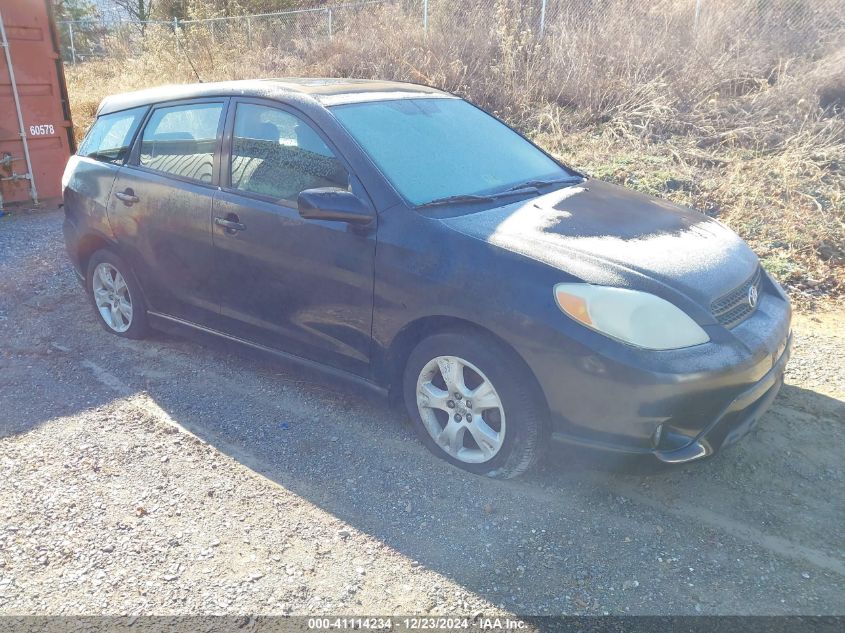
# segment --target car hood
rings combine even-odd
[[[546,263],[590,283],[651,290],[655,283],[669,288],[704,306],[745,282],[755,271],[759,263],[755,254],[732,230],[700,213],[598,180],[589,180],[579,185],[566,188],[525,201],[465,215],[442,219],[447,226],[469,236]]]

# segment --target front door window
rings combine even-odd
[[[231,186],[235,189],[263,196],[290,206],[295,206],[300,192],[307,189],[328,187],[348,189],[349,179],[346,170],[331,150],[313,129],[298,117],[277,108],[253,104],[242,103],[237,106],[233,131],[231,169]]]

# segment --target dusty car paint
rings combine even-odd
[[[332,105],[382,99],[454,99],[441,91],[409,84],[334,80],[278,80],[174,87],[108,98],[99,114],[178,100],[220,100],[230,111],[217,147],[213,180],[205,185],[186,184],[129,164],[117,170],[80,157],[70,161],[66,193],[68,253],[81,275],[92,244],[107,243],[130,259],[146,292],[153,321],[198,328],[299,358],[386,390],[394,390],[409,350],[421,336],[448,324],[465,323],[492,333],[516,352],[534,376],[550,412],[551,438],[628,452],[651,453],[666,461],[682,461],[708,455],[748,430],[776,394],[789,353],[790,303],[777,284],[762,272],[759,303],[744,321],[728,329],[713,316],[712,303],[747,281],[760,268],[756,256],[732,231],[700,214],[592,179],[512,203],[420,210],[406,203],[330,111]],[[243,102],[276,104],[312,123],[353,176],[353,192],[375,211],[372,223],[364,227],[338,222],[303,220],[295,210],[245,196],[228,188],[226,166],[231,148],[231,107]],[[586,282],[644,290],[676,304],[706,331],[712,342],[685,349],[654,351],[633,348],[588,329],[561,313],[551,292],[559,282]],[[233,214],[248,228],[234,236],[214,225],[211,218]],[[105,193],[130,188],[145,201],[126,205]]]

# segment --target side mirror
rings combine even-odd
[[[340,221],[360,225],[370,224],[374,217],[374,213],[368,206],[352,193],[344,190],[329,188],[316,188],[302,191],[298,197],[298,208],[300,216],[306,219]]]

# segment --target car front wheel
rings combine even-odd
[[[407,363],[403,382],[405,401],[416,431],[423,442],[433,453],[466,470],[491,477],[510,478],[522,474],[538,460],[545,409],[533,386],[532,379],[515,354],[491,337],[471,332],[443,332],[422,340],[412,352]]]

